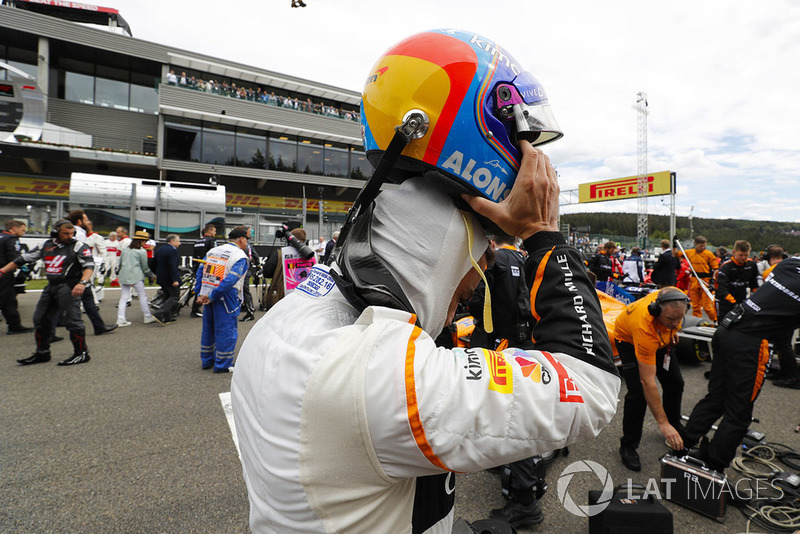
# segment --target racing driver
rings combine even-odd
[[[316,265],[307,280],[277,304],[252,328],[239,353],[232,382],[233,411],[251,508],[250,525],[253,532],[451,533],[456,472],[473,472],[536,455],[597,435],[615,415],[619,385],[597,297],[575,248],[567,246],[557,227],[559,186],[548,157],[533,146],[561,138],[542,86],[497,44],[477,34],[455,30],[435,30],[412,36],[388,50],[375,66],[361,97],[366,155],[377,169],[354,203],[328,265]],[[458,302],[469,298],[483,273],[479,263],[487,246],[483,228],[495,225],[510,235],[521,237],[530,255],[525,270],[530,292],[535,350],[442,349],[432,341],[452,318]],[[402,183],[377,194],[384,177]],[[484,307],[484,324],[491,331],[491,319]]]

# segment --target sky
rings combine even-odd
[[[305,0],[307,8],[290,8],[290,0],[238,0],[231,2],[203,0],[83,0],[87,3],[117,8],[130,25],[135,37],[360,92],[372,65],[388,47],[412,34],[432,28],[458,28],[476,32],[498,42],[543,84],[565,137],[543,148],[558,171],[562,191],[576,189],[583,183],[638,174],[636,94],[646,92],[648,103],[648,172],[671,170],[677,174],[676,214],[685,216],[800,222],[800,3],[795,0],[675,0],[667,2],[568,0],[553,2],[510,0],[495,2],[472,0],[405,0],[398,2],[343,0]],[[610,202],[562,206],[562,213],[592,211],[637,212],[637,199]],[[649,214],[669,215],[669,196],[648,199]]]

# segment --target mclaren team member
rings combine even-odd
[[[692,306],[692,312],[695,317],[702,317],[702,311],[706,312],[710,321],[717,322],[717,316],[714,303],[704,290],[702,284],[706,285],[710,290],[715,271],[719,268],[718,258],[710,251],[706,249],[707,241],[705,237],[698,235],[694,241],[694,248],[686,251],[685,256],[695,271],[691,276],[688,293]],[[684,257],[684,253],[676,248],[675,252],[677,258]]]
[[[203,267],[197,270],[195,289],[198,303],[204,306],[202,335],[201,336],[201,363],[203,369],[214,369],[215,373],[227,372],[233,365],[235,348],[238,336],[237,327],[237,318],[242,307],[244,278],[250,264],[245,253],[248,244],[246,227],[237,226],[228,235],[229,242],[209,250],[203,261]]]
[[[760,286],[757,262],[750,258],[751,244],[744,240],[735,241],[732,257],[721,265],[717,273],[717,287],[715,293],[715,298],[717,306],[718,318],[723,318],[738,304],[743,303],[747,297],[747,289],[754,291]]]
[[[216,238],[216,225],[209,223],[203,229],[202,237],[194,242],[192,255],[193,259],[192,263],[193,275],[196,278],[198,270],[200,270],[202,263],[196,260],[203,260],[208,252],[212,249],[217,246]],[[190,317],[203,317],[200,310],[202,305],[198,301],[196,291],[192,306]]]
[[[604,282],[612,279],[619,278],[618,274],[614,272],[614,263],[615,261],[614,254],[617,249],[616,243],[609,241],[603,245],[603,250],[596,253],[586,262],[587,267],[596,275],[598,281]]]
[[[677,343],[677,337],[689,304],[687,296],[676,287],[668,287],[652,293],[632,303],[617,318],[614,325],[616,344],[622,363],[622,373],[628,389],[624,399],[623,424],[623,435],[620,441],[620,455],[624,465],[635,472],[641,470],[641,463],[637,450],[641,440],[644,418],[648,406],[668,444],[674,450],[683,450],[681,415],[681,405],[684,383],[677,358],[672,357],[670,348]],[[660,399],[656,378],[662,387],[663,393]]]
[[[795,353],[792,344],[793,332],[789,332],[786,336],[777,338],[772,340],[774,352],[778,352],[780,368],[780,376],[773,381],[774,386],[796,389],[800,389],[800,374],[798,374],[798,368]],[[765,252],[765,261],[767,265],[762,274],[762,279],[766,280],[770,274],[779,263],[788,257],[785,253],[783,247],[779,245],[770,245]]]
[[[773,340],[785,338],[800,325],[800,258],[789,258],[778,263],[759,289],[721,321],[711,341],[714,353],[707,395],[694,407],[684,433],[690,443],[703,438],[693,455],[705,460],[710,468],[721,471],[728,466],[734,457],[751,421],[754,404],[762,387],[765,369],[769,356],[768,343]],[[708,441],[704,436],[721,416],[722,418],[712,440]]]
[[[47,240],[42,246],[20,256],[0,269],[0,276],[4,276],[21,265],[43,259],[48,284],[44,289],[35,309],[34,318],[36,350],[32,356],[17,360],[21,365],[25,365],[48,362],[51,358],[50,344],[53,327],[52,320],[63,313],[74,351],[71,357],[59,362],[58,365],[71,365],[84,363],[90,360],[86,341],[85,328],[81,318],[80,304],[82,295],[89,285],[94,269],[91,249],[85,244],[74,239],[75,227],[69,220],[62,219],[54,225],[54,236]]]
[[[561,137],[540,84],[511,57],[495,43],[476,34],[447,29],[418,33],[390,49],[376,64],[364,89],[362,121],[368,157],[377,168],[354,205],[329,265],[317,265],[298,289],[279,301],[251,331],[240,350],[232,382],[232,401],[245,479],[251,503],[250,522],[253,532],[451,532],[453,520],[455,472],[473,472],[525,458],[594,436],[607,425],[615,411],[620,381],[614,367],[596,293],[589,283],[578,251],[566,245],[557,225],[558,179],[547,157],[524,139],[540,144]],[[473,209],[497,223],[506,233],[522,237],[530,256],[524,273],[530,284],[536,351],[437,348],[433,339],[452,318],[459,301],[469,298],[483,271],[475,266],[487,247],[482,226],[474,214],[459,209],[452,193],[466,189],[481,197],[467,197]],[[378,190],[384,178],[400,179],[407,178],[398,189]],[[497,187],[511,192],[501,203]],[[553,379],[536,381],[537,369]],[[503,168],[482,167],[489,160]],[[496,99],[502,111],[492,112]]]

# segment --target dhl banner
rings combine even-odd
[[[228,193],[226,196],[226,207],[255,208],[285,210],[297,210],[301,211],[303,207],[303,198],[262,196],[256,195],[248,195]],[[323,211],[327,213],[340,213],[347,214],[353,202],[348,202],[325,200],[323,202]],[[319,211],[319,200],[311,199],[306,199],[306,207],[308,211],[315,212]]]
[[[579,202],[584,203],[633,198],[638,197],[638,176],[619,178],[583,184],[579,184]],[[672,178],[674,174],[670,171],[655,172],[647,175],[647,196],[657,196],[670,194],[674,192],[674,182]]]
[[[35,196],[68,199],[70,187],[69,181],[61,180],[15,177],[0,175],[0,196],[8,195],[21,196]],[[233,207],[257,209],[294,210],[301,211],[303,207],[303,202],[301,198],[252,195],[230,193],[226,195],[226,207]],[[327,213],[336,213],[347,214],[353,202],[323,200],[323,211]],[[306,199],[306,207],[308,211],[319,212],[319,199]]]
[[[0,175],[0,195],[44,196],[50,197],[65,198],[69,198],[69,181],[54,180],[48,179],[25,178]]]

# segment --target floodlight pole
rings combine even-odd
[[[637,232],[637,240],[640,247],[645,250],[647,244],[648,230],[648,208],[647,204],[648,182],[647,141],[647,120],[648,110],[647,95],[643,91],[636,94],[636,104],[634,108],[637,112],[637,131],[638,179],[637,183],[638,201]]]

